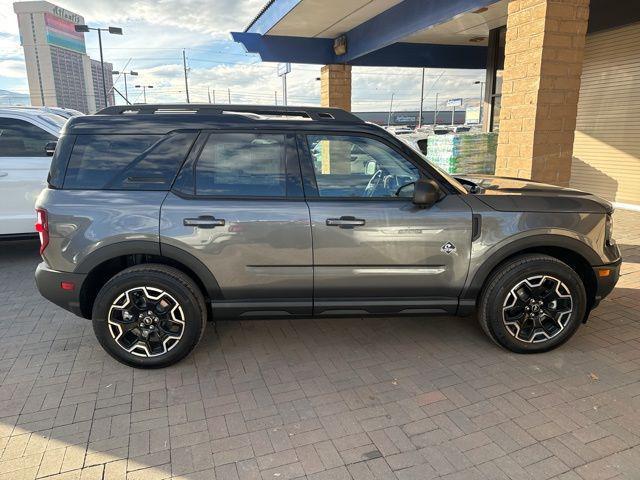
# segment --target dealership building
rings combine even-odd
[[[44,1],[14,2],[14,11],[17,15],[21,41],[24,51],[31,103],[35,106],[53,106],[76,109],[85,113],[93,112],[106,106],[102,81],[100,62],[91,59],[86,53],[84,33],[75,31],[74,24],[84,24],[84,17]],[[105,80],[110,104],[114,104],[112,85],[112,65],[105,62]]]
[[[351,109],[351,66],[458,68],[486,70],[486,87],[483,102],[485,132],[499,132],[495,174],[570,186],[594,193],[615,202],[619,206],[640,209],[640,18],[638,1],[617,0],[353,0],[270,0],[243,32],[232,32],[234,39],[266,61],[321,64],[321,105]]]

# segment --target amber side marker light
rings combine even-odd
[[[611,272],[611,270],[609,269],[602,269],[598,271],[598,276],[601,277],[606,277],[610,276]]]

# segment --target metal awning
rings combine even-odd
[[[354,65],[459,68],[484,68],[486,63],[486,47],[489,30],[506,24],[508,0],[271,0],[243,32],[232,32],[233,39],[243,44],[248,51],[259,54],[263,61],[322,64],[343,63]],[[346,40],[346,53],[341,56],[334,53],[334,40],[340,37]]]

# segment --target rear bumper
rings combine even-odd
[[[36,269],[35,276],[36,285],[41,295],[48,300],[57,305],[79,316],[83,316],[80,307],[80,296],[82,285],[87,275],[85,274],[62,272],[50,269],[44,262],[41,262]],[[66,290],[61,287],[62,282],[71,282],[75,287],[71,290]]]
[[[622,259],[620,259],[613,263],[593,267],[594,273],[596,278],[597,286],[595,295],[593,308],[595,308],[600,302],[603,299],[611,293],[615,287],[619,279]]]

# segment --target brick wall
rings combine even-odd
[[[321,106],[341,108],[348,111],[351,110],[351,65],[326,65],[321,68]]]
[[[570,178],[572,153],[582,66],[589,11],[589,0],[512,0],[509,4],[505,51],[505,64],[503,78],[502,100],[496,169],[496,174],[526,178],[567,186]]]

